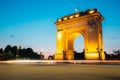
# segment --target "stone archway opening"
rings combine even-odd
[[[79,53],[83,52],[84,46],[84,38],[81,34],[80,36],[76,37],[74,41],[74,51],[78,52]]]
[[[81,35],[77,37],[74,39],[74,60],[84,60],[84,37]]]

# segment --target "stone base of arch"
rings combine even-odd
[[[55,57],[55,60],[64,60],[63,55],[63,53],[56,53],[54,57]]]
[[[84,56],[86,60],[99,60],[100,58],[99,53],[97,52],[89,52],[84,54],[86,55]]]
[[[62,53],[56,53],[55,56],[55,60],[74,60],[74,52],[70,50],[68,50],[68,52],[67,50],[65,54],[64,52]]]
[[[88,52],[84,54],[85,60],[104,60],[104,57],[101,57],[104,56],[104,52],[103,55],[101,54],[100,56],[100,53],[96,52]],[[65,56],[63,53],[56,53],[55,56],[55,60],[74,60],[74,52],[69,52],[68,54],[67,52]]]

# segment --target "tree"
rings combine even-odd
[[[0,53],[3,53],[3,48],[0,48]]]
[[[3,54],[3,48],[0,48],[0,60],[2,60]]]
[[[19,53],[18,54],[19,58],[23,59],[27,59],[28,57],[28,55],[26,53],[26,49],[24,47],[23,49],[19,49]]]
[[[12,52],[11,51],[11,46],[9,45],[7,45],[3,53],[3,58],[4,60],[13,59],[13,55],[14,56]]]
[[[8,50],[8,51],[3,53],[3,60],[13,59],[14,57],[14,56],[11,51],[12,50]]]
[[[32,48],[28,48],[26,49],[24,48],[24,49],[21,49],[21,46],[19,47],[19,49],[17,48],[17,46],[13,46],[12,48],[10,45],[7,45],[4,50],[2,48],[0,48],[0,57],[2,56],[2,58],[0,58],[0,59],[3,59],[3,60],[16,59],[16,58],[20,58],[20,59],[44,59],[44,55],[43,54],[37,54],[36,52],[34,52]],[[3,53],[3,54],[2,53]],[[2,55],[1,55],[2,54]]]
[[[45,59],[44,58],[44,54],[43,56],[42,52],[40,52],[40,56],[39,54],[41,60]]]
[[[48,58],[48,60],[53,60],[54,59],[54,55],[49,55]]]
[[[18,54],[19,50],[18,51],[17,46],[13,46],[11,49],[11,51],[13,54],[13,55],[15,59]]]
[[[33,49],[32,48],[27,48],[25,51],[26,55],[27,56],[25,57],[30,59],[33,55]]]
[[[118,49],[114,50],[113,49],[114,58],[118,60],[120,60],[120,49],[116,50]]]

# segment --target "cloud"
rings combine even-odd
[[[15,38],[15,35],[10,35],[10,38]]]
[[[112,39],[118,39],[116,37],[112,37]]]

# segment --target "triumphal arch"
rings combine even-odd
[[[68,15],[58,19],[56,23],[55,23],[57,27],[56,30],[57,28],[56,37],[56,50],[55,59],[58,60],[73,60],[74,58],[74,41],[76,37],[82,35],[84,38],[84,55],[85,59],[92,60],[90,59],[97,60],[103,60],[105,59],[104,48],[103,42],[102,29],[102,24],[101,24],[104,18],[102,16],[98,11],[97,9],[94,9],[90,10],[86,10],[81,12],[77,12],[73,14]]]

